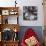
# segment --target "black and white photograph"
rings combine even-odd
[[[17,24],[17,16],[3,16],[2,23],[5,24]]]
[[[37,18],[38,9],[37,6],[23,6],[23,20],[37,20],[38,16]]]

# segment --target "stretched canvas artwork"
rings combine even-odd
[[[37,20],[38,17],[37,16],[38,11],[37,6],[23,6],[23,20]]]
[[[2,40],[6,41],[13,40],[18,40],[18,32],[15,32],[9,28],[5,28],[2,32],[2,35],[0,37],[2,37]]]
[[[5,24],[17,24],[17,16],[3,16],[2,23]]]

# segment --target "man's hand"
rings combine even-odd
[[[36,45],[38,41],[37,40],[34,36],[31,37],[25,40],[25,42],[27,45],[28,46],[35,46]]]

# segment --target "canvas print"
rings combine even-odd
[[[8,24],[8,16],[3,16],[2,23],[4,24]]]
[[[21,26],[19,32],[20,30],[19,34],[20,38],[19,36],[20,41],[20,45],[22,42],[22,46],[44,46],[44,45],[43,41],[44,43],[43,36],[44,38],[42,31],[43,31],[42,26]],[[39,32],[39,33],[38,34],[38,32]]]
[[[17,24],[17,16],[3,16],[2,23],[5,24]]]
[[[26,20],[37,20],[38,17],[37,16],[38,11],[37,6],[23,6],[23,19]]]
[[[18,32],[14,32],[13,30],[9,28],[5,28],[2,32],[2,35],[0,37],[2,37],[2,40],[7,41],[12,40],[15,41],[13,40],[18,40]]]
[[[9,10],[2,10],[2,15],[9,15]]]

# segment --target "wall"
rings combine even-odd
[[[20,26],[34,26],[34,27],[31,27],[32,28],[35,29],[36,32],[37,32],[37,34],[40,39],[40,40],[42,42],[43,39],[40,38],[43,38],[42,36],[44,35],[42,33],[43,33],[42,27],[37,27],[37,26],[44,26],[44,15],[43,15],[43,6],[42,5],[43,0],[17,0],[17,2],[18,3],[17,6],[19,6],[19,24],[20,24]],[[38,9],[38,20],[37,21],[25,21],[23,20],[23,6],[37,6]],[[12,7],[12,6],[15,6],[15,3],[14,2],[15,0],[0,0],[0,6],[3,7],[5,6],[5,7]],[[22,33],[23,32],[23,30],[26,31],[24,29],[26,29],[27,27],[25,27],[23,28],[23,27],[20,27],[22,29],[20,30],[21,32],[20,33]],[[36,27],[35,26],[36,26]]]
[[[43,26],[44,22],[43,24],[43,17],[44,19],[43,13],[43,9],[42,2],[44,1],[40,0],[20,0],[22,1],[18,0],[17,1],[18,4],[16,5],[20,7],[19,10],[19,22],[20,26]],[[37,6],[38,8],[38,20],[36,21],[24,21],[23,18],[23,6]],[[0,6],[2,7],[6,6],[4,7],[8,7],[12,6],[10,7],[14,6],[15,6],[15,5],[14,1],[16,0],[8,0],[10,1],[6,0],[0,0]],[[26,24],[25,25],[25,23],[26,23]]]
[[[3,7],[9,7],[14,6],[15,3],[13,2],[16,0],[0,0],[0,6]]]
[[[20,19],[19,24],[22,26],[43,26],[43,16],[44,18],[43,13],[43,9],[42,11],[43,7],[42,4],[42,0],[31,0],[27,1],[28,0],[21,2],[20,10],[21,8],[20,13],[19,21]],[[37,6],[38,8],[38,20],[36,21],[24,21],[22,15],[23,17],[23,9],[22,11],[23,7],[24,6]],[[25,4],[25,2],[26,2],[26,3]],[[28,3],[27,4],[27,2],[28,2]]]

